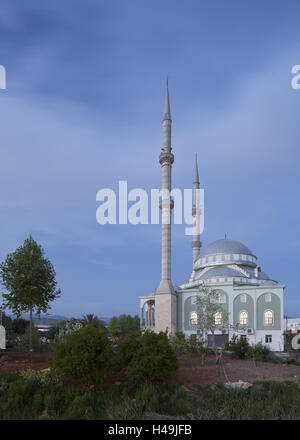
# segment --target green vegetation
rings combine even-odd
[[[225,348],[226,350],[230,351],[240,359],[245,359],[246,357],[250,357],[252,353],[252,350],[247,338],[240,338],[236,335],[233,335],[232,339],[226,343]],[[257,354],[259,354],[258,351]]]
[[[222,306],[219,302],[219,294],[218,290],[203,285],[199,287],[199,294],[196,298],[197,310],[197,328],[201,334],[206,334],[209,332],[211,333],[212,341],[212,347],[215,354],[217,364],[221,362],[221,354],[218,349],[216,345],[216,341],[215,334],[217,330],[222,330],[229,327],[229,313],[224,310]]]
[[[263,344],[260,342],[252,345],[251,346],[246,338],[240,338],[235,334],[230,341],[225,344],[225,349],[231,352],[232,354],[240,359],[252,358],[252,359],[261,361],[265,362],[280,363],[295,364],[298,362],[294,359],[290,358],[280,358],[273,353],[268,346]]]
[[[53,357],[49,361],[52,369],[68,377],[79,380],[84,384],[92,384],[105,382],[109,375],[113,374],[117,369],[118,362],[112,350],[112,346],[105,333],[102,329],[88,325],[82,328],[64,336],[63,340],[55,345]]]
[[[133,317],[130,315],[123,314],[118,317],[114,317],[110,320],[108,328],[109,335],[115,337],[125,337],[129,335],[133,332],[138,331],[140,328],[140,320],[137,314]]]
[[[139,331],[131,334],[121,345],[120,350],[124,364],[128,367],[128,377],[131,382],[136,383],[143,383],[149,381],[158,381],[165,382],[169,381],[178,369],[178,359],[172,347],[169,342],[167,334],[162,332],[158,333],[158,334],[151,331],[146,331],[143,333]]]
[[[60,289],[56,290],[57,283],[55,279],[56,274],[50,260],[44,257],[44,251],[40,245],[30,237],[25,240],[23,245],[16,249],[16,251],[7,255],[5,261],[0,264],[0,275],[4,286],[7,292],[2,295],[4,300],[3,308],[9,308],[18,318],[23,313],[29,312],[30,318],[29,345],[30,349],[32,344],[33,311],[39,316],[41,312],[46,313],[50,307],[49,303],[60,296]]]
[[[190,353],[197,353],[197,352],[201,354],[201,365],[205,365],[205,359],[208,354],[212,354],[215,352],[206,346],[205,342],[199,335],[193,334],[188,337],[182,332],[178,332],[170,337],[170,344],[177,355],[182,355]],[[208,363],[211,364],[211,361]]]
[[[28,327],[23,334],[19,337],[16,345],[16,349],[19,351],[29,351],[30,349],[35,352],[40,352],[40,353],[44,352],[49,351],[49,344],[46,343],[43,338],[46,337],[40,332],[34,328],[32,329],[31,338],[31,347],[29,344],[29,331],[30,331],[29,327]]]
[[[91,389],[77,390],[66,382],[51,373],[38,373],[29,371],[23,374],[5,375],[0,375],[0,420],[15,419],[69,419],[130,420],[149,419],[153,420],[170,416],[180,419],[217,420],[256,420],[267,419],[271,420],[282,419],[292,420],[300,418],[300,389],[297,384],[290,382],[258,382],[246,390],[238,389],[228,389],[221,383],[214,387],[208,386],[204,387],[196,386],[187,388],[173,383],[156,385],[149,383],[141,385],[124,384],[116,385],[105,385]]]
[[[11,349],[16,347],[19,341],[20,337],[24,335],[25,331],[29,328],[29,321],[22,318],[16,318],[14,319],[7,315],[3,311],[2,316],[2,324],[5,328],[6,332],[6,344],[7,348]]]
[[[96,328],[100,328],[106,332],[107,332],[107,330],[105,326],[106,323],[93,314],[86,314],[85,316],[84,314],[81,320],[81,321],[84,327],[85,326],[89,325]]]

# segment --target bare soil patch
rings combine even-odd
[[[17,352],[9,352],[5,353],[0,353],[0,373],[16,373],[27,370],[42,370],[48,368],[48,360],[51,356],[51,353],[39,353]]]
[[[205,365],[201,365],[201,355],[196,353],[185,356],[182,356],[180,360],[180,367],[174,378],[174,382],[188,384],[196,383],[202,385],[214,384],[218,382],[236,382],[240,380],[247,382],[262,381],[291,381],[300,383],[300,365],[289,365],[278,363],[263,362],[257,361],[255,366],[254,360],[241,360],[224,356],[221,365],[215,365],[214,360],[214,356],[209,356],[206,358]]]

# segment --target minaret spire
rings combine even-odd
[[[173,287],[171,279],[171,214],[173,206],[173,202],[171,199],[171,192],[172,186],[171,179],[172,165],[174,161],[174,157],[171,146],[171,126],[172,122],[171,118],[169,92],[168,87],[168,81],[167,79],[164,113],[162,124],[162,149],[159,157],[159,161],[161,165],[162,175],[162,197],[160,205],[162,212],[162,228],[161,279],[160,283],[155,293],[155,330],[159,332],[167,330],[172,333],[176,332],[176,294]]]
[[[200,220],[200,199],[199,201],[200,196],[199,194],[200,186],[198,168],[197,157],[197,153],[195,156],[194,174],[193,191],[193,203],[192,214],[194,218],[194,225],[195,229],[193,237],[192,245],[193,251],[193,264],[199,257],[201,245],[199,230]]]
[[[168,83],[168,79],[167,77],[166,86],[166,92],[165,101],[164,112],[164,116],[163,120],[171,120],[170,104],[169,97]]]
[[[194,175],[194,183],[196,183],[200,184],[199,179],[198,167],[197,158],[197,152],[195,155]]]

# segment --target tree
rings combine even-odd
[[[148,330],[143,333],[140,331],[131,333],[124,341],[121,346],[120,350],[123,360],[123,364],[127,364],[129,381],[137,384],[152,381],[160,381],[164,382],[169,381],[176,372],[178,368],[178,360],[175,352],[169,341],[167,334],[163,332],[157,333]]]
[[[29,312],[30,329],[29,334],[29,346],[31,351],[32,341],[32,332],[33,322],[32,315],[34,311],[39,317],[41,312],[46,313],[50,308],[49,303],[59,297],[61,292],[60,289],[56,290],[57,284],[55,278],[56,274],[50,260],[44,257],[44,250],[31,236],[25,240],[23,245],[16,249],[16,251],[7,255],[5,261],[0,264],[0,275],[2,279],[2,283],[8,292],[2,295],[4,300],[4,308],[9,307],[18,318],[23,313]]]
[[[118,317],[114,317],[110,320],[108,330],[110,335],[113,336],[126,336],[135,331],[138,331],[140,328],[140,320],[137,314],[134,316],[123,314]]]
[[[94,384],[103,383],[109,376],[117,371],[119,367],[118,361],[113,352],[112,347],[104,331],[100,328],[96,328],[89,325],[64,336],[64,339],[55,346],[53,357],[49,360],[51,368],[68,377],[75,379],[79,379],[82,383],[90,385]]]
[[[85,314],[87,315],[83,315],[82,322],[84,326],[89,325],[96,328],[101,328],[106,331],[105,325],[106,323],[93,314]]]
[[[203,334],[207,334],[210,330],[212,337],[212,343],[216,358],[216,363],[219,363],[220,359],[216,345],[215,336],[216,330],[221,330],[229,326],[228,317],[229,317],[229,313],[225,311],[220,303],[218,302],[219,298],[219,293],[215,290],[211,288],[202,285],[199,289],[200,296],[199,294],[196,299],[197,309],[197,327]]]

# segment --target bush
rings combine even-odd
[[[68,418],[73,419],[98,419],[103,417],[103,413],[105,404],[102,393],[96,390],[87,391],[83,394],[77,395],[73,401],[71,402],[70,407],[67,413]]]
[[[127,367],[132,360],[134,356],[136,353],[137,349],[141,343],[142,337],[142,333],[141,331],[137,331],[132,333],[131,334],[131,335],[122,341],[120,347],[120,354],[121,352],[123,366]]]
[[[169,339],[170,343],[171,346],[177,355],[185,354],[189,352],[189,345],[185,335],[183,332],[178,332],[173,335],[171,335]]]
[[[244,359],[250,355],[251,353],[251,347],[249,344],[248,340],[245,338],[238,338],[238,336],[237,335],[233,335],[232,339],[226,343],[225,348],[225,350],[231,351],[233,353],[240,359]]]
[[[108,377],[116,371],[117,363],[110,343],[105,333],[102,329],[89,326],[86,326],[69,334],[64,337],[63,341],[56,345],[52,359],[49,360],[51,369],[68,377],[75,379],[79,379],[82,383],[90,385],[97,383],[103,383]]]
[[[177,357],[171,345],[170,344],[166,333],[160,332],[159,334],[149,331],[142,333],[135,333],[128,337],[127,341],[123,344],[122,349],[123,358],[128,361],[128,376],[130,381],[134,383],[143,383],[147,381],[160,381],[164,382],[170,380],[173,375],[178,370],[178,362]]]
[[[49,346],[47,343],[43,342],[41,338],[42,336],[40,332],[35,328],[32,328],[32,350],[36,352],[44,352],[49,350]],[[22,336],[19,337],[17,344],[17,349],[20,351],[29,351],[30,347],[29,346],[29,333],[30,331],[28,327],[25,332]]]
[[[62,388],[61,390],[57,389],[59,390],[54,390],[44,396],[44,406],[49,415],[60,415],[63,413],[65,405],[64,394]]]
[[[24,370],[20,374],[26,382],[27,381],[35,381],[39,383],[39,384],[50,385],[59,384],[60,380],[58,376],[52,372],[48,371]]]
[[[270,360],[271,352],[268,346],[262,344],[262,342],[255,343],[257,344],[252,345],[252,353],[254,358],[260,360],[265,361]]]

